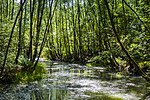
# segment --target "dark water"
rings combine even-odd
[[[121,98],[124,100],[140,100],[144,95],[148,93],[149,88],[148,90],[149,85],[147,82],[140,77],[134,77],[121,75],[121,73],[113,73],[109,71],[106,71],[106,69],[102,67],[89,67],[83,66],[76,64],[70,64],[57,62],[53,62],[53,64],[50,64],[47,68],[47,78],[43,79],[44,80],[34,82],[27,84],[10,85],[4,86],[0,88],[0,100],[110,100],[109,96],[110,97],[114,97]],[[112,100],[121,100],[122,99],[111,99]],[[147,96],[146,100],[150,100]]]

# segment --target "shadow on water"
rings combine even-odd
[[[68,90],[64,89],[56,88],[52,87],[54,88],[50,87],[52,88],[47,88],[43,86],[40,86],[38,85],[42,83],[40,83],[36,82],[38,83],[34,83],[26,85],[9,86],[5,86],[3,89],[1,88],[0,96],[0,100],[67,100],[67,98],[69,94],[68,95]],[[18,88],[13,88],[16,87]]]
[[[8,85],[0,87],[0,100],[149,100],[150,95],[149,90],[149,84],[144,80],[140,77],[125,76],[120,73],[114,73],[106,70],[105,68],[101,67],[89,67],[83,66],[76,64],[70,64],[57,62],[53,62],[53,64],[51,63],[47,68],[47,78],[43,79],[44,80],[34,82],[27,84],[10,85],[9,87]]]

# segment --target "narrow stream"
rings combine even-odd
[[[106,69],[102,67],[91,67],[83,66],[76,64],[71,64],[59,62],[53,62],[53,64],[50,64],[47,68],[47,78],[44,79],[40,81],[33,82],[28,84],[8,85],[4,86],[0,88],[0,100],[105,100],[102,95],[116,97],[122,99],[114,99],[117,100],[139,100],[143,97],[142,96],[148,93],[148,83],[140,77],[138,77],[124,76],[117,73],[113,73],[108,71],[106,71]],[[101,99],[98,98],[99,94],[101,94]],[[146,100],[150,100],[150,97],[149,99],[148,96]]]

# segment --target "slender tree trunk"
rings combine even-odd
[[[2,1],[0,1],[1,6],[0,4],[0,10],[1,14],[0,15],[1,15],[0,20],[2,24],[3,18],[3,12],[2,14],[3,8]]]
[[[35,47],[33,57],[32,62],[34,62],[36,57],[37,57],[38,49],[39,41],[39,37],[41,29],[41,26],[43,14],[45,4],[45,0],[43,0],[43,2],[40,0],[38,0],[38,4],[37,15],[37,21],[36,32],[36,36]],[[42,5],[42,3],[43,3],[43,4]],[[41,8],[41,6],[42,6],[42,7]]]
[[[14,29],[16,25],[17,21],[18,18],[20,14],[23,9],[24,3],[25,5],[26,0],[24,0],[24,1],[21,6],[19,10],[15,20],[11,31],[10,36],[6,50],[5,57],[4,55],[3,67],[2,65],[0,76],[2,76],[5,66],[7,58],[8,53],[10,46],[13,35]]]
[[[60,57],[61,61],[63,57],[62,50],[63,52],[63,48],[62,41],[63,41],[62,36],[63,38],[62,31],[62,15],[63,17],[62,12],[62,4],[61,3],[63,2],[60,2],[59,7],[60,5],[59,14],[59,20],[58,18],[59,24],[59,29],[60,27],[59,34],[60,38],[59,39],[59,49]]]
[[[9,13],[8,15],[9,8],[9,4],[8,0],[6,0],[6,6],[5,10],[6,8],[6,12],[5,16],[8,17]]]
[[[124,5],[123,0],[122,1],[122,6],[123,12],[124,24],[124,29],[125,37],[128,33],[127,32],[127,21],[125,12],[125,8]]]
[[[77,12],[78,24],[78,31],[79,45],[79,57],[81,61],[83,57],[81,56],[83,56],[83,52],[81,51],[83,51],[82,44],[82,38],[81,25],[81,21],[80,20],[81,16],[80,18],[81,14],[80,10],[81,10],[79,3],[80,3],[79,0],[77,0],[77,10],[78,8]]]
[[[58,28],[58,24],[59,26],[58,21],[58,15],[57,17],[58,13],[57,12],[59,11],[56,11],[55,15],[56,13],[55,18],[55,23],[56,29],[55,27],[56,35],[56,43],[57,47],[56,45],[57,50],[56,50],[59,58],[60,54],[60,53],[59,48],[60,50],[59,44],[59,40],[60,36],[59,38]]]
[[[23,56],[24,54],[27,58],[29,56],[26,55],[27,49],[26,51],[25,40],[25,34],[27,29],[26,25],[27,27],[27,13],[28,5],[27,7],[28,3],[28,0],[25,4],[24,11],[24,12],[23,16],[24,14],[23,18],[23,22],[22,35],[21,40],[22,38],[22,43],[21,41],[22,46],[22,50]]]
[[[64,48],[65,46],[65,51],[66,59],[65,60],[69,59],[68,58],[69,51],[68,50],[68,41],[69,43],[68,38],[68,29],[66,28],[68,28],[67,24],[68,26],[66,14],[67,11],[65,10],[67,10],[64,4],[64,17],[65,21],[64,24],[65,22],[64,33],[64,46],[65,44]]]
[[[120,46],[127,56],[131,62],[137,70],[140,75],[146,80],[149,82],[150,82],[150,79],[146,73],[142,71],[138,65],[130,55],[123,45],[119,38],[119,37],[114,24],[115,24],[113,20],[113,18],[111,14],[109,6],[107,0],[104,0],[106,7],[107,8],[109,17],[113,31]]]
[[[19,31],[18,44],[18,49],[15,60],[15,63],[18,64],[18,60],[22,47],[21,45],[22,41],[22,17],[23,13],[23,9],[22,7],[20,14],[21,12],[19,20]],[[22,5],[23,1],[21,0],[20,1],[20,7]]]
[[[68,16],[67,9],[64,5],[65,12],[66,26],[66,36],[67,40],[66,38],[67,44],[67,54],[68,52],[67,56],[68,54],[67,60],[69,57],[69,60],[71,56],[70,47],[69,35],[68,32],[70,31],[70,27],[68,26],[70,26],[68,22],[69,18],[70,17],[66,17]],[[67,7],[69,7],[69,4],[67,4]]]
[[[29,49],[28,53],[29,52],[27,56],[28,56],[28,60],[29,58],[32,62],[32,51],[33,37],[33,33],[32,35],[33,29],[32,27],[33,23],[33,17],[35,6],[36,0],[33,0],[33,3],[32,0],[30,0],[30,38]]]
[[[12,5],[12,11],[11,16],[11,20],[13,20],[14,12],[14,0],[13,0]]]
[[[67,53],[66,39],[66,34],[64,26],[64,19],[65,19],[62,12],[63,12],[63,6],[61,4],[60,8],[61,6],[61,12],[60,12],[62,16],[61,17],[61,27],[62,33],[61,31],[63,40],[62,48],[63,50],[61,51],[64,51],[65,56]],[[64,60],[64,59],[63,58],[63,60]]]
[[[141,19],[135,10],[130,7],[125,0],[122,1],[126,4],[125,5],[129,7],[130,9],[137,17],[144,26],[148,33],[150,34],[150,30],[147,26]]]
[[[75,11],[73,4],[74,6],[74,2],[73,1],[75,0],[72,0],[72,17],[73,31],[73,38],[74,50],[73,49],[74,56],[74,60],[77,60],[77,47],[78,43],[76,37],[76,27],[75,19],[75,15],[74,11],[75,13],[74,9]]]
[[[55,6],[54,6],[54,10],[52,11],[52,6],[54,1],[53,0],[51,1],[51,5],[50,5],[50,12],[48,17],[48,20],[46,25],[46,28],[44,32],[44,35],[42,40],[41,46],[40,46],[40,50],[36,61],[33,67],[33,72],[34,71],[40,57],[40,56],[45,45],[46,42],[46,39],[47,39],[47,34],[50,27],[52,29],[52,19],[54,15],[54,13],[56,9],[57,4],[58,0],[55,1]],[[53,13],[52,13],[53,12]]]
[[[99,0],[97,0],[98,10],[98,37],[99,47],[100,53],[104,47],[103,46],[103,42],[101,30],[102,29],[101,26],[101,21],[102,17],[101,19],[102,16],[101,5]]]
[[[2,0],[1,3],[1,22],[3,22],[4,12],[4,1]]]
[[[8,15],[9,15],[9,19],[11,19],[11,13],[12,5],[12,1],[7,2],[9,3],[9,5],[8,3],[9,7],[8,10],[9,8]]]

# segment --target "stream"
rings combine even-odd
[[[90,67],[84,66],[77,64],[72,64],[60,62],[44,62],[48,65],[46,69],[47,69],[47,73],[46,78],[43,79],[39,81],[32,82],[27,84],[7,85],[1,87],[0,90],[0,100],[141,100],[141,99],[144,95],[148,93],[149,89],[148,87],[149,85],[145,80],[138,76],[135,77],[131,76],[125,76],[120,73],[115,73],[108,71],[103,67],[93,67],[95,66]],[[114,98],[112,97],[122,98],[120,99],[111,99],[109,98]],[[149,96],[144,100],[150,100],[150,96]]]

